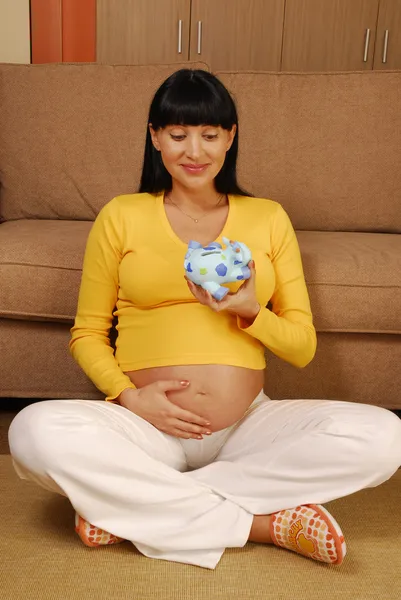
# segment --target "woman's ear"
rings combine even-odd
[[[228,137],[227,152],[229,151],[231,147],[235,137],[237,130],[237,125],[234,124],[232,128],[228,133]]]
[[[159,144],[157,132],[154,130],[151,123],[149,123],[149,129],[152,141],[153,144],[156,150],[160,151],[160,144]]]

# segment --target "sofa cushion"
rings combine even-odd
[[[76,313],[78,292],[80,284],[82,264],[87,238],[93,223],[89,221],[37,220],[17,220],[0,224],[0,316],[21,319],[63,322],[72,322]]]
[[[310,297],[315,326],[318,331],[329,332],[401,333],[401,235],[372,233],[296,231],[301,251],[305,276]]]
[[[240,130],[239,178],[243,186],[258,197],[268,197],[280,202],[289,213],[296,229],[311,231],[344,231],[401,232],[401,71],[375,71],[331,73],[216,73],[232,93],[238,105]]]
[[[316,232],[298,231],[297,235],[302,255],[305,275],[310,296],[315,325],[318,331],[332,332],[336,331],[381,333],[401,333],[401,236],[394,234]],[[0,224],[0,317],[46,321],[73,322],[75,315],[86,241],[92,222],[41,220],[18,220]]]
[[[148,112],[153,95],[161,83],[173,72],[183,67],[209,69],[204,63],[184,63],[159,66],[118,66],[87,64],[0,65],[0,217],[6,220],[30,218],[93,220],[103,206],[116,195],[138,191],[144,151]]]

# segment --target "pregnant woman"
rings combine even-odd
[[[236,107],[228,91],[216,77],[200,70],[181,70],[169,77],[157,91],[150,108],[140,193],[117,196],[106,204],[96,218],[87,241],[77,312],[69,349],[85,373],[105,395],[105,401],[69,400],[42,401],[24,408],[13,420],[9,432],[10,448],[18,475],[68,497],[76,512],[75,529],[85,545],[96,546],[129,540],[145,556],[215,569],[226,547],[242,547],[249,541],[276,545],[319,561],[340,565],[347,550],[340,525],[321,504],[388,481],[401,464],[401,422],[391,411],[371,405],[327,400],[271,400],[264,393],[265,348],[299,369],[312,361],[316,350],[316,337],[297,239],[289,217],[279,202],[250,196],[237,184],[238,123]],[[184,258],[191,239],[206,245],[224,238],[245,243],[252,250],[251,279],[230,285],[230,293],[220,302],[185,277]],[[108,338],[114,315],[118,321],[115,353]]]

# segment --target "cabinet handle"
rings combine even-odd
[[[385,63],[387,62],[388,41],[389,35],[389,30],[385,30],[385,37],[384,44],[383,57],[382,62]]]
[[[365,46],[364,55],[364,62],[367,62],[368,57],[368,53],[370,38],[370,29],[367,29],[366,32]]]
[[[368,60],[369,43],[370,39],[370,29],[367,29],[366,32],[365,47],[365,51],[363,57],[363,62],[367,62]]]
[[[201,52],[202,36],[202,21],[198,21],[198,33],[197,48],[197,52],[200,56]]]
[[[181,54],[182,52],[182,41],[183,25],[183,21],[181,20],[179,20],[178,25],[178,53]]]

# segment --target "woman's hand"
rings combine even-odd
[[[210,293],[192,282],[185,276],[189,289],[201,304],[208,306],[216,312],[227,311],[244,319],[251,324],[255,319],[260,311],[261,307],[257,300],[255,286],[255,282],[256,274],[254,261],[253,260],[248,263],[251,273],[251,277],[243,283],[236,293],[229,292],[222,301],[215,300]]]
[[[211,432],[209,428],[210,424],[206,419],[180,408],[167,399],[166,391],[187,389],[189,381],[182,382],[178,381],[159,381],[137,389],[127,388],[120,395],[119,400],[121,405],[150,423],[161,431],[175,437],[187,439],[202,439],[202,434],[210,434]]]

